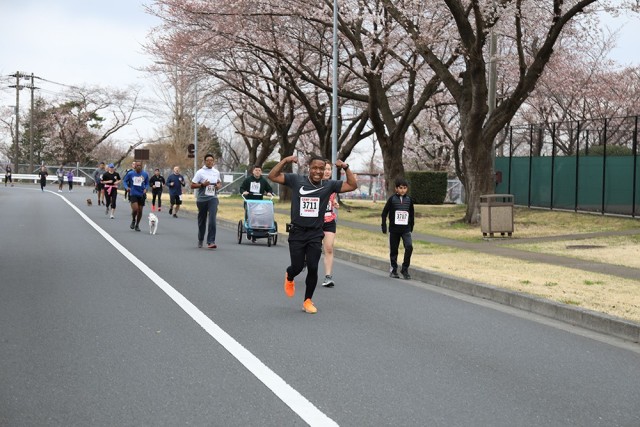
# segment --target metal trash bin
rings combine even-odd
[[[484,236],[494,237],[494,233],[499,233],[503,236],[506,234],[511,237],[514,229],[513,222],[513,214],[514,196],[509,194],[494,194],[490,195],[480,195],[480,202],[481,230]]]

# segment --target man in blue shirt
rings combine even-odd
[[[185,185],[184,177],[180,173],[180,169],[177,165],[173,169],[173,173],[167,178],[166,183],[169,189],[170,200],[170,204],[169,215],[173,214],[173,218],[177,218],[177,214],[179,210],[182,203],[182,189]]]
[[[141,220],[146,198],[146,193],[149,186],[149,177],[146,171],[142,171],[142,165],[140,161],[134,161],[134,170],[128,172],[124,179],[125,184],[129,189],[129,201],[131,205],[132,213],[132,221],[129,228],[141,231],[139,227],[140,220]]]
[[[291,299],[295,293],[295,286],[294,279],[303,269],[306,261],[307,275],[305,282],[306,287],[303,305],[303,311],[312,315],[318,311],[311,299],[316,288],[318,276],[318,266],[321,255],[322,248],[324,217],[329,200],[332,194],[352,191],[357,188],[357,181],[348,164],[338,159],[335,166],[344,170],[346,175],[346,181],[332,180],[323,180],[326,162],[323,158],[313,155],[309,162],[309,172],[306,176],[290,173],[281,173],[286,163],[298,163],[297,156],[290,156],[283,159],[272,169],[268,176],[271,181],[291,188],[291,226],[288,239],[291,264],[286,269],[284,284],[285,294]]]

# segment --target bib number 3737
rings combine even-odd
[[[320,199],[317,197],[300,197],[300,217],[319,217],[319,207]]]

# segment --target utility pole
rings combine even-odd
[[[18,71],[10,77],[16,77],[16,84],[8,87],[16,88],[16,98],[15,113],[16,117],[15,132],[15,144],[14,161],[15,173],[19,173],[19,160],[20,155],[19,146],[19,96],[20,90],[24,88],[28,88],[32,89],[32,115],[33,113],[33,91],[35,88],[33,84],[33,72],[30,77],[25,73]],[[20,78],[26,79],[31,78],[31,86],[20,85]]]
[[[338,49],[338,36],[337,32],[338,20],[338,0],[334,0],[333,5],[333,37],[332,80],[332,149],[331,160],[334,165],[337,160],[338,130]],[[333,167],[332,170],[332,179],[339,179],[340,177],[337,168]]]
[[[488,95],[488,119],[491,117],[496,107],[497,66],[496,62],[497,46],[497,36],[495,30],[495,20],[492,26],[490,32],[489,56],[490,66],[489,70]],[[496,157],[496,145],[495,138],[493,138],[491,148],[492,170],[492,174],[495,180],[496,169],[495,167]],[[495,14],[495,0],[492,3],[494,12]]]
[[[31,73],[31,85],[30,83],[31,94],[30,120],[29,143],[29,173],[33,172],[33,166],[34,168],[33,159],[33,143],[34,125],[33,127],[34,121],[34,90],[37,89],[34,85],[34,75],[35,74]]]
[[[195,96],[194,107],[194,175],[198,168],[197,169],[198,162],[198,155],[199,157],[198,150],[198,82],[196,79],[195,85],[194,98]]]

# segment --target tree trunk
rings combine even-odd
[[[492,170],[491,143],[491,139],[479,141],[475,144],[465,142],[465,148],[463,151],[463,159],[465,170],[465,185],[467,209],[464,219],[465,223],[476,224],[480,222],[480,195],[493,194],[495,191],[495,180],[493,175],[486,172]]]
[[[395,178],[404,177],[404,167],[402,159],[402,155],[404,144],[404,135],[397,141],[391,141],[389,137],[384,137],[385,141],[379,140],[383,159],[384,174],[386,189],[387,198],[388,197],[395,193]]]

